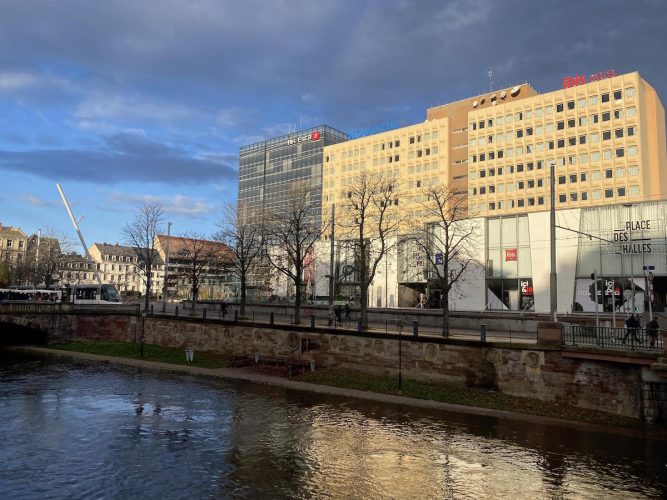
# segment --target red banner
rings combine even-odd
[[[517,261],[517,249],[515,248],[513,249],[506,249],[505,252],[505,261]]]

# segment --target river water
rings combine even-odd
[[[664,498],[667,493],[667,449],[662,442],[474,416],[438,412],[322,396],[255,385],[96,364],[0,353],[0,498],[263,498],[571,498]]]

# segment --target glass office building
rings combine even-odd
[[[317,220],[321,220],[323,147],[349,140],[347,134],[326,125],[320,126],[292,133],[253,144],[241,147],[239,154],[239,178],[238,205],[255,212],[258,217],[285,206],[285,202],[295,188],[308,187],[318,207]]]

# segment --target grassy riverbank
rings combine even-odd
[[[108,356],[135,359],[180,365],[187,365],[184,349],[166,347],[150,344],[144,344],[144,356],[141,357],[139,344],[132,343],[116,342],[87,341],[55,344],[45,346],[49,348]],[[229,363],[226,358],[202,351],[195,351],[191,366],[206,368],[222,368],[229,367]]]
[[[467,406],[491,409],[598,424],[632,427],[638,427],[642,424],[636,419],[613,415],[599,411],[583,409],[564,404],[514,396],[495,391],[421,382],[403,378],[401,392],[403,396]],[[307,373],[293,378],[297,380],[317,384],[388,394],[399,394],[397,377],[373,375],[347,370],[334,369]]]

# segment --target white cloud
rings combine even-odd
[[[2,72],[0,75],[0,91],[10,91],[24,88],[35,84],[40,80],[30,73],[20,72]]]
[[[31,205],[39,207],[55,207],[59,205],[57,202],[49,200],[44,199],[34,195],[25,192],[22,196],[23,201]]]
[[[169,196],[148,194],[138,195],[113,192],[107,197],[107,201],[114,204],[133,205],[143,203],[155,203],[164,207],[165,212],[173,214],[179,214],[195,218],[215,212],[218,208],[216,204],[211,203],[201,199],[189,197],[178,194]]]
[[[108,94],[101,92],[96,92],[81,100],[73,113],[84,124],[97,121],[141,119],[162,122],[177,122],[199,116],[199,112],[189,107],[177,103],[158,100],[149,97],[136,95],[128,96],[116,94]]]

